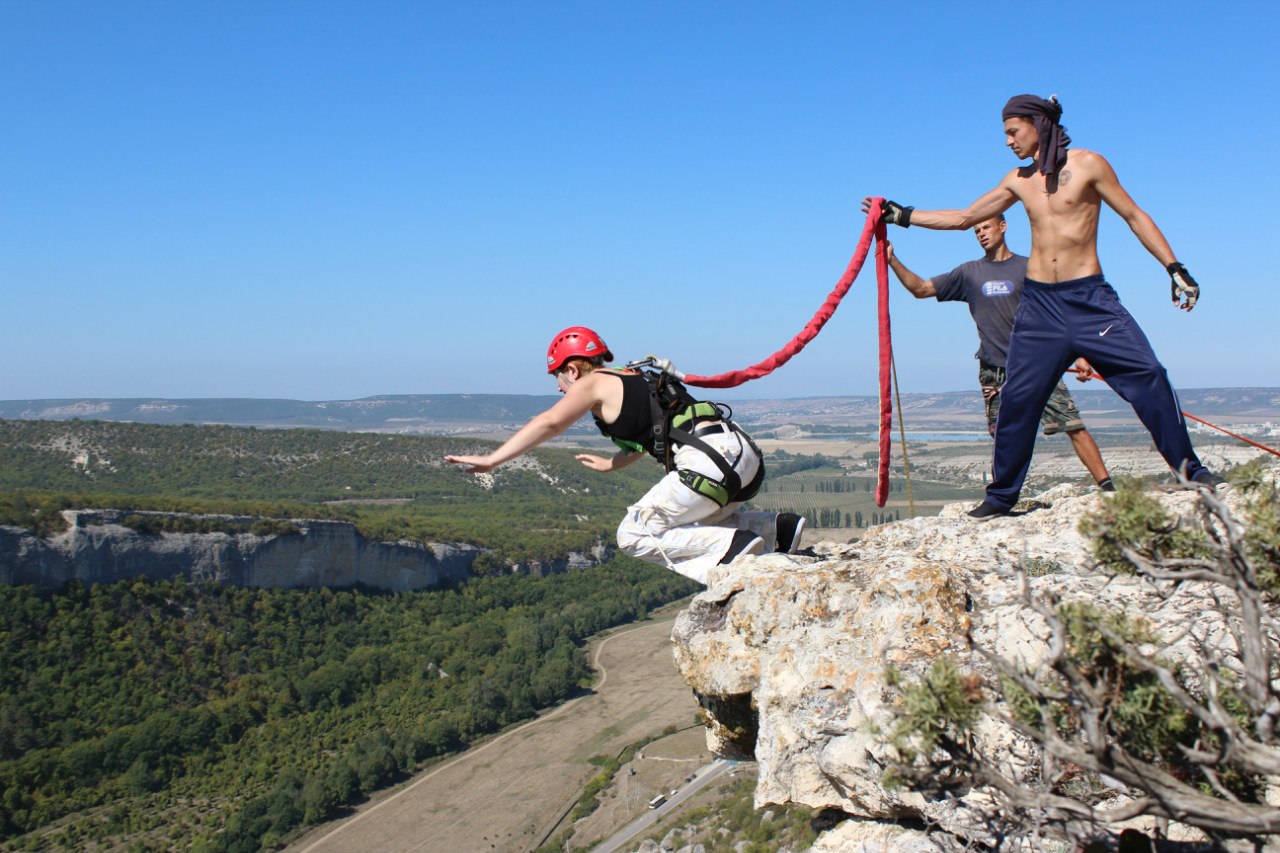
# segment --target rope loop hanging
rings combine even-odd
[[[892,353],[888,299],[888,263],[885,251],[886,225],[880,220],[884,198],[872,199],[858,245],[845,271],[823,304],[799,333],[778,351],[749,367],[711,376],[685,375],[681,378],[686,384],[709,388],[730,388],[767,375],[788,361],[814,339],[833,314],[861,270],[874,240],[877,284],[879,361],[878,372],[879,410],[878,438],[879,454],[875,500],[876,506],[883,507],[887,501],[892,419],[891,375]]]

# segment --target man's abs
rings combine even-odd
[[[1027,213],[1032,231],[1032,243],[1027,275],[1033,279],[1046,282],[1066,281],[1098,274],[1101,270],[1096,245],[1101,199],[1088,180],[1088,167],[1072,156],[1054,185],[1032,169],[1021,173],[1015,182],[1015,192]]]
[[[1031,225],[1032,241],[1027,273],[1029,278],[1046,282],[1068,281],[1102,273],[1096,247],[1098,207],[1095,203],[1090,209],[1075,209],[1066,211],[1048,210],[1046,205],[1034,213],[1029,205],[1027,210]]]

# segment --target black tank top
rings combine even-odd
[[[649,453],[653,453],[652,416],[649,381],[639,372],[609,369],[609,373],[619,378],[623,384],[623,398],[619,414],[613,423],[607,423],[595,416],[595,421],[602,434],[612,439],[632,445]]]

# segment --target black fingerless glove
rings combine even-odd
[[[1195,306],[1200,293],[1200,287],[1181,262],[1174,261],[1165,267],[1171,278],[1171,294],[1173,303],[1190,311]]]
[[[910,219],[914,208],[909,206],[902,206],[895,202],[886,199],[882,205],[882,211],[881,220],[886,223],[898,225],[905,228],[910,226]]]

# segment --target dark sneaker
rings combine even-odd
[[[1206,468],[1202,468],[1192,479],[1192,482],[1211,488],[1216,488],[1228,483],[1225,479]]]
[[[806,521],[806,517],[791,513],[786,512],[777,514],[776,523],[776,537],[775,552],[782,553],[795,554],[799,548]]]
[[[984,500],[980,505],[966,513],[969,517],[977,520],[984,521],[999,517],[1004,517],[1009,515],[1009,510],[1000,508]]]
[[[1116,487],[1111,478],[1109,476],[1097,484],[1100,491],[1107,492],[1116,492]]]
[[[735,534],[726,553],[720,560],[718,564],[729,564],[737,557],[743,554],[759,555],[764,553],[766,549],[764,539],[749,530],[738,530]]]

